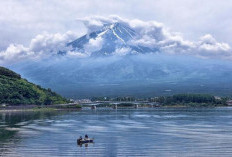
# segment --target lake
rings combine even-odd
[[[115,110],[107,108],[103,108],[95,110],[85,109],[81,111],[69,112],[65,111],[37,112],[22,112],[0,113],[0,156],[10,156],[14,157],[21,156],[26,157],[39,156],[104,156],[108,157],[121,156],[198,156],[216,156],[232,156],[232,108],[226,107],[220,107],[218,108],[149,108],[127,109],[121,109]],[[81,135],[87,134],[95,139],[95,143],[86,145],[78,146],[75,140]]]

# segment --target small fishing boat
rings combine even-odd
[[[83,139],[77,139],[77,144],[80,145],[89,143],[93,143],[94,142],[94,138],[86,138],[88,139],[85,138]]]

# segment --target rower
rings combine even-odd
[[[85,138],[86,139],[88,139],[88,135],[86,133]]]
[[[78,144],[80,144],[82,140],[82,136],[81,135],[77,141]]]

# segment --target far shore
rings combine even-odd
[[[69,110],[71,111],[80,110],[83,108],[90,108],[94,109],[101,108],[123,109],[142,108],[192,108],[194,107],[199,108],[208,107],[206,108],[219,107],[230,107],[227,105],[222,106],[224,105],[215,106],[217,105],[201,106],[202,105],[196,106],[191,106],[182,104],[170,105],[154,105],[140,104],[136,105],[132,104],[130,105],[126,105],[118,104],[117,106],[113,104],[109,104],[93,105],[82,105],[74,103],[69,103],[71,104],[64,104],[46,105],[41,105],[43,106],[35,105],[22,105],[8,106],[10,105],[0,107],[0,113],[7,112],[23,112],[28,111],[32,112],[41,111],[56,111]],[[96,108],[93,108],[93,106],[96,106]]]
[[[51,111],[68,110],[80,110],[81,108],[81,106],[75,103],[71,103],[67,104],[62,104],[46,105],[40,105],[42,106],[36,105],[13,105],[1,106],[0,108],[0,112],[15,112],[32,111]]]

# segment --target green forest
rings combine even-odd
[[[160,103],[164,105],[177,105],[194,106],[222,106],[226,105],[226,101],[229,99],[227,97],[223,97],[219,99],[217,99],[213,96],[208,94],[175,94],[177,95],[169,96],[164,96],[158,97],[155,101]]]
[[[22,77],[18,74],[6,68],[2,67],[0,67],[0,104],[19,105],[31,105],[29,104],[38,105],[42,105],[61,104],[66,103],[69,101],[66,99],[54,92],[49,89],[45,89],[39,86],[29,82],[25,79],[21,78]]]

